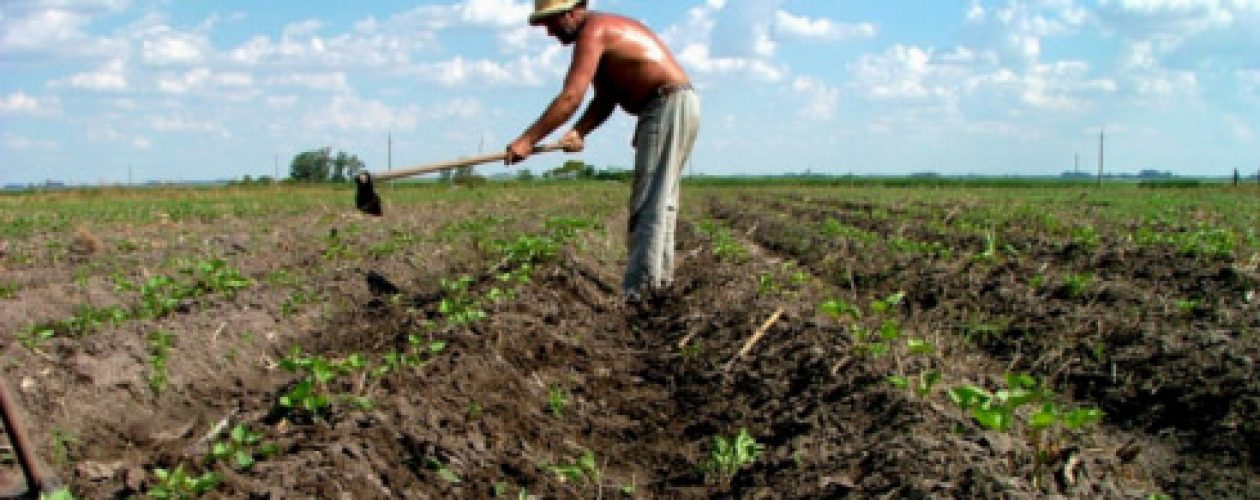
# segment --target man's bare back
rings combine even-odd
[[[686,74],[656,35],[636,20],[611,14],[589,13],[583,32],[590,31],[590,36],[601,38],[603,50],[593,83],[597,94],[606,94],[628,113],[636,116],[658,88],[681,85],[689,82]],[[583,37],[579,37],[575,51],[582,50]]]
[[[567,151],[574,152],[584,149],[584,136],[604,122],[617,106],[630,114],[639,115],[659,89],[689,84],[687,75],[661,40],[648,28],[638,21],[618,15],[588,11],[582,4],[568,11],[539,20],[536,24],[545,26],[548,33],[565,45],[574,44],[573,58],[561,91],[534,124],[507,147],[505,163],[512,164],[523,160],[533,153],[533,146],[571,118],[581,105],[589,88],[595,89],[594,97],[576,124],[561,141]]]

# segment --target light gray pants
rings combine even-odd
[[[645,289],[666,287],[672,283],[674,259],[674,237],[679,201],[680,182],[684,167],[692,149],[699,128],[700,108],[698,96],[688,87],[654,99],[640,114],[633,143],[636,150],[633,190],[629,206],[628,235],[628,261],[623,287],[628,299],[638,299]]]

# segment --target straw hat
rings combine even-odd
[[[530,24],[535,24],[547,17],[566,12],[570,10],[579,4],[584,3],[583,0],[535,0],[535,11],[529,17]]]

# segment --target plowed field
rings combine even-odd
[[[353,214],[350,190],[329,188],[241,188],[67,192],[0,196],[0,320],[4,378],[23,408],[40,456],[78,498],[109,498],[200,490],[209,498],[594,498],[1011,497],[1058,495],[1081,498],[1260,497],[1260,383],[1256,363],[1260,353],[1260,192],[1217,188],[1165,191],[1111,188],[684,187],[675,286],[644,307],[626,307],[619,296],[628,188],[622,184],[540,183],[456,188],[427,186],[384,189],[385,218]]]

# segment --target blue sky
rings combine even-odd
[[[877,2],[850,0],[593,0],[592,8],[637,17],[662,34],[701,91],[703,122],[690,171],[703,174],[844,173],[1054,174],[1071,169],[1079,152],[1083,171],[1095,169],[1098,130],[1107,128],[1108,171],[1165,170],[1187,175],[1229,175],[1235,167],[1251,174],[1260,168],[1260,0],[930,0]],[[282,176],[295,153],[326,146],[360,156],[374,171],[387,166],[387,136],[392,134],[394,168],[503,149],[557,93],[570,51],[524,22],[533,2],[519,0],[337,1],[6,0],[0,4],[0,183],[38,183],[51,178],[81,184],[235,178],[273,174],[278,157]],[[592,135],[579,158],[600,168],[630,166],[632,118],[620,113]],[[538,174],[568,157],[540,155],[522,165]],[[482,173],[504,173],[506,166],[486,166]]]

